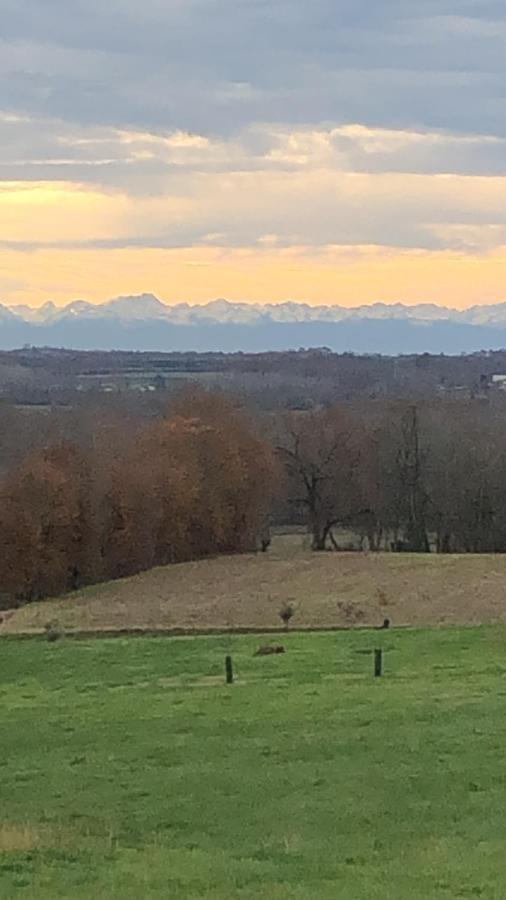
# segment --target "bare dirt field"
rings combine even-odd
[[[5,617],[0,629],[3,634],[43,630],[47,623],[56,622],[65,630],[167,629],[270,628],[280,626],[279,610],[284,602],[292,603],[296,609],[291,628],[378,625],[387,617],[396,625],[491,623],[506,621],[506,555],[450,556],[399,554],[337,553],[313,554],[305,545],[300,535],[276,537],[270,553],[219,558],[155,569],[134,577],[91,587],[59,599],[29,605]]]

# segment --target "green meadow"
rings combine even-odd
[[[0,642],[0,897],[42,900],[145,900],[150,897],[171,900],[437,900],[461,898],[506,898],[506,627],[465,628],[282,635],[285,655],[255,658],[255,649],[268,638],[255,637],[144,638],[47,641],[4,637]],[[372,650],[384,647],[384,677],[374,680]],[[231,653],[237,681],[229,687],[224,682],[224,658]]]

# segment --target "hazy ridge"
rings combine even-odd
[[[98,305],[78,299],[60,308],[50,301],[39,308],[0,305],[0,349],[11,349],[27,344],[89,349],[168,350],[195,351],[250,351],[282,350],[301,347],[327,347],[338,352],[398,354],[403,353],[458,353],[506,347],[506,303],[475,306],[466,310],[458,310],[434,304],[407,305],[378,303],[352,308],[335,305],[311,306],[305,303],[255,304],[230,302],[221,298],[200,306],[183,303],[167,306],[151,293],[135,296],[119,297]]]

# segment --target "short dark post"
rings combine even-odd
[[[382,649],[376,649],[374,652],[374,676],[377,678],[382,676],[382,670],[383,656]]]
[[[225,663],[226,671],[226,684],[232,684],[234,679],[233,674],[233,670],[232,657],[227,655]]]

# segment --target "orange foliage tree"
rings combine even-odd
[[[0,593],[10,604],[61,593],[95,581],[125,576],[152,567],[218,553],[234,553],[256,548],[267,515],[275,468],[269,448],[255,435],[250,425],[224,399],[193,391],[185,393],[165,417],[142,429],[134,441],[127,441],[121,450],[99,440],[86,453],[71,443],[58,443],[28,457],[1,485],[0,532],[4,552],[0,561]]]

